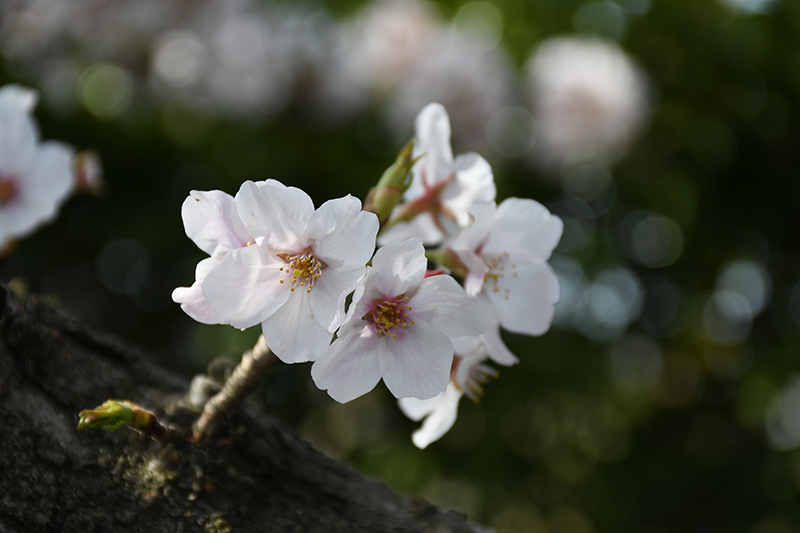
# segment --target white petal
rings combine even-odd
[[[240,220],[234,206],[234,198],[224,192],[216,190],[214,191],[192,191],[183,203],[181,212],[187,236],[202,250],[210,255],[220,254],[246,246],[248,242],[255,242]]]
[[[490,269],[484,260],[476,254],[467,250],[459,250],[455,253],[468,269],[467,276],[464,283],[464,287],[467,294],[473,296],[478,294],[483,286],[486,275]]]
[[[212,316],[219,323],[229,324],[240,329],[247,328],[262,322],[286,302],[290,294],[289,282],[280,284],[279,280],[285,276],[278,269],[286,264],[261,246],[254,245],[229,252],[223,257],[218,266],[209,273],[203,284],[203,295],[210,304]]]
[[[445,389],[448,381],[454,353],[452,344],[446,336],[433,327],[423,322],[418,322],[415,326],[399,330],[396,338],[382,336],[378,344],[378,354],[381,373],[388,389],[396,397],[415,397],[421,399],[432,398]]]
[[[347,295],[354,290],[358,282],[366,272],[366,266],[361,268],[339,272],[330,268],[323,270],[321,277],[317,279],[311,292],[311,307],[318,322],[329,331],[333,332],[341,325],[345,318],[344,305]]]
[[[48,142],[38,145],[28,167],[17,178],[19,189],[19,195],[15,200],[4,206],[3,211],[7,211],[2,218],[2,229],[0,233],[22,237],[40,225],[54,218],[59,207],[74,186],[72,171],[72,152],[65,144],[56,142]]]
[[[367,328],[353,329],[346,335],[341,336],[324,351],[313,365],[311,369],[311,376],[318,388],[322,390],[326,390],[333,399],[341,403],[346,403],[372,390],[379,381],[381,376],[377,351],[377,336]]]
[[[451,375],[451,380],[463,388],[466,386],[472,369],[477,365],[485,361],[488,357],[488,351],[483,340],[483,335],[470,337],[461,337],[450,340],[454,346],[456,355],[461,357],[454,376]]]
[[[22,86],[17,84],[8,84],[0,88],[0,106],[10,106],[21,110],[27,113],[31,113],[35,107],[38,101],[38,95],[37,91]]]
[[[497,205],[493,202],[482,202],[471,205],[469,212],[472,217],[472,223],[467,227],[461,231],[449,246],[455,250],[468,250],[474,252],[485,243],[494,225],[497,209]]]
[[[444,394],[443,392],[434,397],[423,400],[411,397],[402,398],[398,399],[398,405],[405,416],[413,421],[418,422],[436,410]]]
[[[447,275],[438,275],[427,278],[421,283],[418,291],[411,298],[408,305],[412,307],[414,319],[426,322],[450,338],[477,335],[484,332],[486,325],[486,312],[484,304],[478,298],[469,296],[465,293],[463,288],[451,277]]]
[[[494,226],[484,248],[484,253],[516,253],[544,260],[548,258],[560,239],[563,229],[563,223],[560,218],[551,214],[542,204],[530,199],[508,198],[499,205]]]
[[[26,193],[31,195],[25,200],[30,203],[34,202],[49,205],[58,205],[74,187],[72,159],[73,151],[68,145],[55,141],[46,141],[38,145],[34,153],[34,158],[27,170],[24,177]]]
[[[245,181],[236,196],[236,206],[240,218],[253,237],[269,236],[269,245],[276,253],[301,251],[309,244],[303,236],[308,222],[315,211],[311,198],[303,191],[293,187],[259,186],[252,182]]]
[[[492,329],[491,327],[480,337],[483,337],[483,341],[486,345],[486,349],[489,350],[489,356],[497,365],[510,366],[520,363],[518,359],[503,341],[503,339],[500,335],[500,330],[496,328]]]
[[[361,211],[361,201],[349,195],[346,197],[327,201],[313,214],[309,222],[306,235],[312,241],[312,248],[316,257],[324,261],[329,267],[339,270],[347,270],[365,266],[375,251],[375,241],[379,225],[378,217],[373,213]]]
[[[437,226],[431,213],[426,212],[417,216],[408,222],[400,222],[382,232],[377,242],[382,246],[390,244],[398,244],[410,239],[418,239],[427,245],[435,245],[441,243],[446,236]]]
[[[504,366],[511,366],[518,363],[518,358],[510,351],[502,340],[499,329],[499,324],[495,323],[490,323],[487,327],[486,332],[480,336],[489,353],[490,358],[497,363]]]
[[[427,260],[422,243],[416,239],[410,239],[402,243],[385,246],[378,250],[373,258],[371,274],[367,281],[367,294],[371,294],[370,285],[379,285],[378,290],[388,295],[394,296],[402,294],[419,284],[424,278],[427,268]]]
[[[418,448],[423,449],[433,442],[438,440],[448,432],[456,422],[458,406],[463,393],[450,382],[445,392],[441,394],[441,398],[435,411],[429,416],[424,421],[421,428],[412,434],[412,441]]]
[[[327,348],[331,341],[333,333],[325,329],[316,318],[311,307],[311,295],[300,289],[292,293],[286,302],[270,316],[262,322],[262,329],[264,337],[274,354],[285,363],[296,363],[316,360],[321,353]]]
[[[453,156],[450,144],[451,132],[449,118],[445,109],[441,104],[431,103],[420,112],[416,119],[416,142],[414,150],[414,156],[424,155],[419,163],[425,172],[427,184],[432,185],[448,177],[452,171]]]
[[[196,268],[195,281],[190,287],[180,287],[175,289],[172,294],[172,298],[174,302],[181,304],[181,309],[192,318],[197,321],[206,324],[218,324],[211,314],[210,305],[205,298],[202,291],[202,285],[209,272],[215,268],[220,262],[214,258],[208,258],[199,262]]]
[[[33,159],[38,136],[37,130],[33,118],[18,105],[10,104],[0,106],[0,171],[12,174],[17,174],[25,170]]]
[[[455,159],[454,166],[456,173],[455,181],[443,190],[442,200],[444,204],[456,218],[459,226],[463,228],[470,224],[469,209],[476,203],[494,202],[496,194],[496,188],[491,167],[485,159],[476,153],[461,154]]]
[[[558,278],[546,262],[529,262],[527,263],[517,263],[515,270],[517,277],[513,278],[507,275],[501,281],[496,292],[487,285],[483,291],[492,303],[502,327],[511,331],[531,335],[541,335],[549,329],[554,313],[554,307],[560,297],[560,288]]]

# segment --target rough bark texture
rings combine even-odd
[[[468,532],[487,531],[454,512],[443,512],[426,502],[397,495],[384,485],[366,480],[351,468],[322,455],[251,401],[229,422],[228,430],[201,446],[162,446],[126,428],[112,434],[96,430],[77,432],[77,413],[109,399],[129,399],[188,429],[193,419],[185,412],[166,417],[166,408],[186,393],[188,382],[153,363],[147,356],[54,311],[39,297],[19,298],[0,285],[0,532],[196,532],[215,533],[260,531],[291,532]]]

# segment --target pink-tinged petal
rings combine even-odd
[[[387,387],[395,397],[415,397],[421,399],[432,398],[445,389],[449,378],[454,353],[452,344],[446,336],[434,327],[423,322],[418,322],[415,326],[398,331],[397,338],[382,336],[379,342],[377,351],[381,374]]]
[[[416,239],[410,239],[402,243],[385,246],[377,251],[372,261],[373,268],[370,277],[367,281],[367,293],[370,293],[371,285],[384,294],[393,296],[402,294],[414,287],[424,278],[427,267],[427,260],[422,243]],[[371,278],[375,280],[370,283]]]
[[[495,323],[490,323],[485,333],[480,336],[488,352],[491,359],[497,363],[504,366],[511,366],[518,363],[518,358],[510,351],[502,340],[499,329],[499,324]]]
[[[401,243],[411,239],[418,239],[427,245],[435,245],[441,243],[445,237],[445,235],[436,224],[431,213],[425,212],[417,216],[408,222],[400,222],[382,232],[377,242],[382,246]]]
[[[455,180],[443,191],[442,198],[444,204],[456,218],[460,227],[466,227],[470,222],[469,210],[476,203],[494,202],[496,194],[496,188],[491,167],[485,159],[476,153],[461,154],[454,160]]]
[[[347,270],[364,267],[372,256],[375,249],[375,241],[379,225],[378,217],[373,213],[362,211],[360,200],[349,195],[343,198],[326,201],[312,216],[307,227],[306,236],[312,243],[312,248],[315,256],[323,261],[331,268],[338,270]]]
[[[461,231],[449,246],[455,250],[468,250],[474,252],[481,248],[488,238],[494,224],[497,210],[497,205],[493,202],[481,202],[471,206],[469,212],[472,217],[472,223],[467,227]]]
[[[269,236],[268,244],[275,253],[290,253],[302,251],[309,244],[303,236],[307,225],[314,212],[314,206],[310,197],[302,190],[292,187],[281,187],[265,184],[260,186],[250,181],[245,181],[234,199],[240,219],[251,234],[256,237]]]
[[[449,338],[477,335],[485,331],[487,318],[485,306],[482,301],[475,297],[468,296],[463,289],[450,275],[439,275],[427,278],[420,284],[419,289],[410,299],[408,304],[413,310],[414,320],[426,322]]]
[[[516,277],[505,276],[495,291],[490,285],[484,286],[484,293],[489,299],[503,328],[518,333],[533,335],[541,335],[549,329],[554,313],[554,307],[560,298],[560,288],[558,278],[547,263],[542,262],[516,263],[515,271]]]
[[[324,351],[313,365],[311,369],[311,376],[318,388],[326,391],[337,402],[346,403],[372,390],[377,384],[381,377],[377,351],[378,341],[377,336],[367,328],[351,330],[347,335],[341,336]]]
[[[477,295],[483,287],[485,276],[490,270],[485,261],[479,255],[467,250],[458,250],[456,253],[468,270],[465,281],[464,288],[467,294],[473,296]]]
[[[274,354],[284,362],[289,364],[316,360],[321,353],[327,348],[331,341],[333,333],[325,329],[317,319],[311,306],[311,294],[299,289],[292,293],[286,302],[270,316],[262,322],[262,330],[264,337]]]
[[[183,203],[181,212],[187,236],[202,250],[212,256],[234,250],[246,246],[248,242],[254,242],[254,238],[249,234],[239,218],[234,205],[234,198],[221,191],[192,191]]]
[[[346,297],[354,290],[358,282],[366,272],[366,268],[362,266],[361,268],[339,272],[330,268],[323,270],[321,277],[316,281],[310,293],[311,301],[311,307],[318,322],[330,332],[334,331],[343,323],[345,316],[344,305]]]
[[[229,324],[240,329],[251,327],[264,321],[286,302],[290,294],[289,282],[279,283],[285,274],[278,269],[286,264],[261,246],[254,245],[229,252],[223,257],[218,266],[208,274],[203,284],[203,295],[210,304],[212,317],[219,323]]]
[[[172,294],[173,301],[181,305],[181,309],[190,317],[199,322],[206,324],[216,324],[217,322],[211,314],[210,304],[206,300],[202,291],[202,285],[209,272],[219,264],[218,260],[214,258],[208,258],[199,262],[196,268],[195,277],[195,282],[189,287],[179,287],[174,290]]]
[[[539,259],[547,260],[560,239],[563,229],[563,223],[560,218],[551,214],[542,204],[530,199],[508,198],[499,205],[494,226],[484,248],[484,253],[516,253]]]
[[[433,442],[437,441],[449,431],[455,423],[457,418],[458,405],[461,399],[463,392],[450,383],[445,392],[441,393],[437,407],[425,420],[420,428],[412,434],[412,441],[418,448],[423,449]]]

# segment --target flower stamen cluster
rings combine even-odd
[[[410,298],[401,295],[393,299],[385,300],[381,303],[375,302],[377,305],[373,311],[364,315],[363,319],[373,323],[378,334],[390,336],[396,339],[398,334],[391,332],[392,328],[399,327],[405,328],[409,325],[414,326],[417,322],[409,320],[408,311],[412,310],[411,306],[406,305]]]
[[[291,275],[291,286],[290,291],[294,292],[297,287],[307,287],[305,292],[310,293],[313,288],[315,280],[321,277],[323,271],[327,266],[323,261],[319,260],[311,253],[305,253],[296,255],[276,254],[287,263],[286,267],[280,267],[279,271],[285,272]],[[285,280],[281,278],[280,283],[283,284]]]
[[[475,403],[479,403],[484,394],[483,385],[499,376],[498,371],[493,368],[486,365],[478,364],[474,356],[467,357],[455,354],[451,371],[451,384],[461,393],[466,396]],[[463,376],[464,370],[468,372],[466,377]],[[462,364],[470,368],[462,368]]]
[[[515,278],[519,275],[515,271],[517,265],[514,263],[507,265],[505,264],[509,257],[509,253],[504,252],[500,255],[484,257],[484,261],[490,270],[484,275],[484,283],[488,285],[491,281],[491,288],[492,292],[497,293],[503,291],[503,296],[505,300],[509,300],[510,288],[505,288],[500,286],[501,280],[506,277],[506,266],[508,266],[512,277]]]

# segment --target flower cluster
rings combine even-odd
[[[327,201],[315,211],[311,198],[302,191],[273,180],[244,183],[234,198],[220,191],[192,192],[183,204],[182,213],[187,234],[209,257],[198,263],[194,285],[174,290],[173,298],[192,317],[201,322],[245,328],[260,324],[267,344],[278,358],[287,363],[314,361],[310,374],[316,385],[340,403],[348,402],[372,390],[381,379],[411,419],[427,421],[414,436],[414,443],[421,448],[441,437],[455,422],[458,402],[465,395],[476,401],[482,396],[482,384],[497,372],[482,363],[488,359],[505,366],[518,360],[501,341],[500,328],[536,336],[548,330],[559,295],[559,282],[547,262],[562,233],[561,220],[536,201],[511,198],[498,205],[491,167],[480,155],[472,153],[454,157],[450,145],[450,121],[443,105],[429,104],[417,117],[413,158],[410,144],[371,193],[364,211],[360,201],[350,196]],[[440,263],[440,270],[428,270],[429,258]]]
[[[22,238],[33,232],[36,228],[54,218],[60,205],[64,201],[75,186],[72,149],[62,143],[54,141],[39,142],[38,129],[32,115],[38,96],[35,91],[11,84],[0,88],[0,253],[14,239]]]

